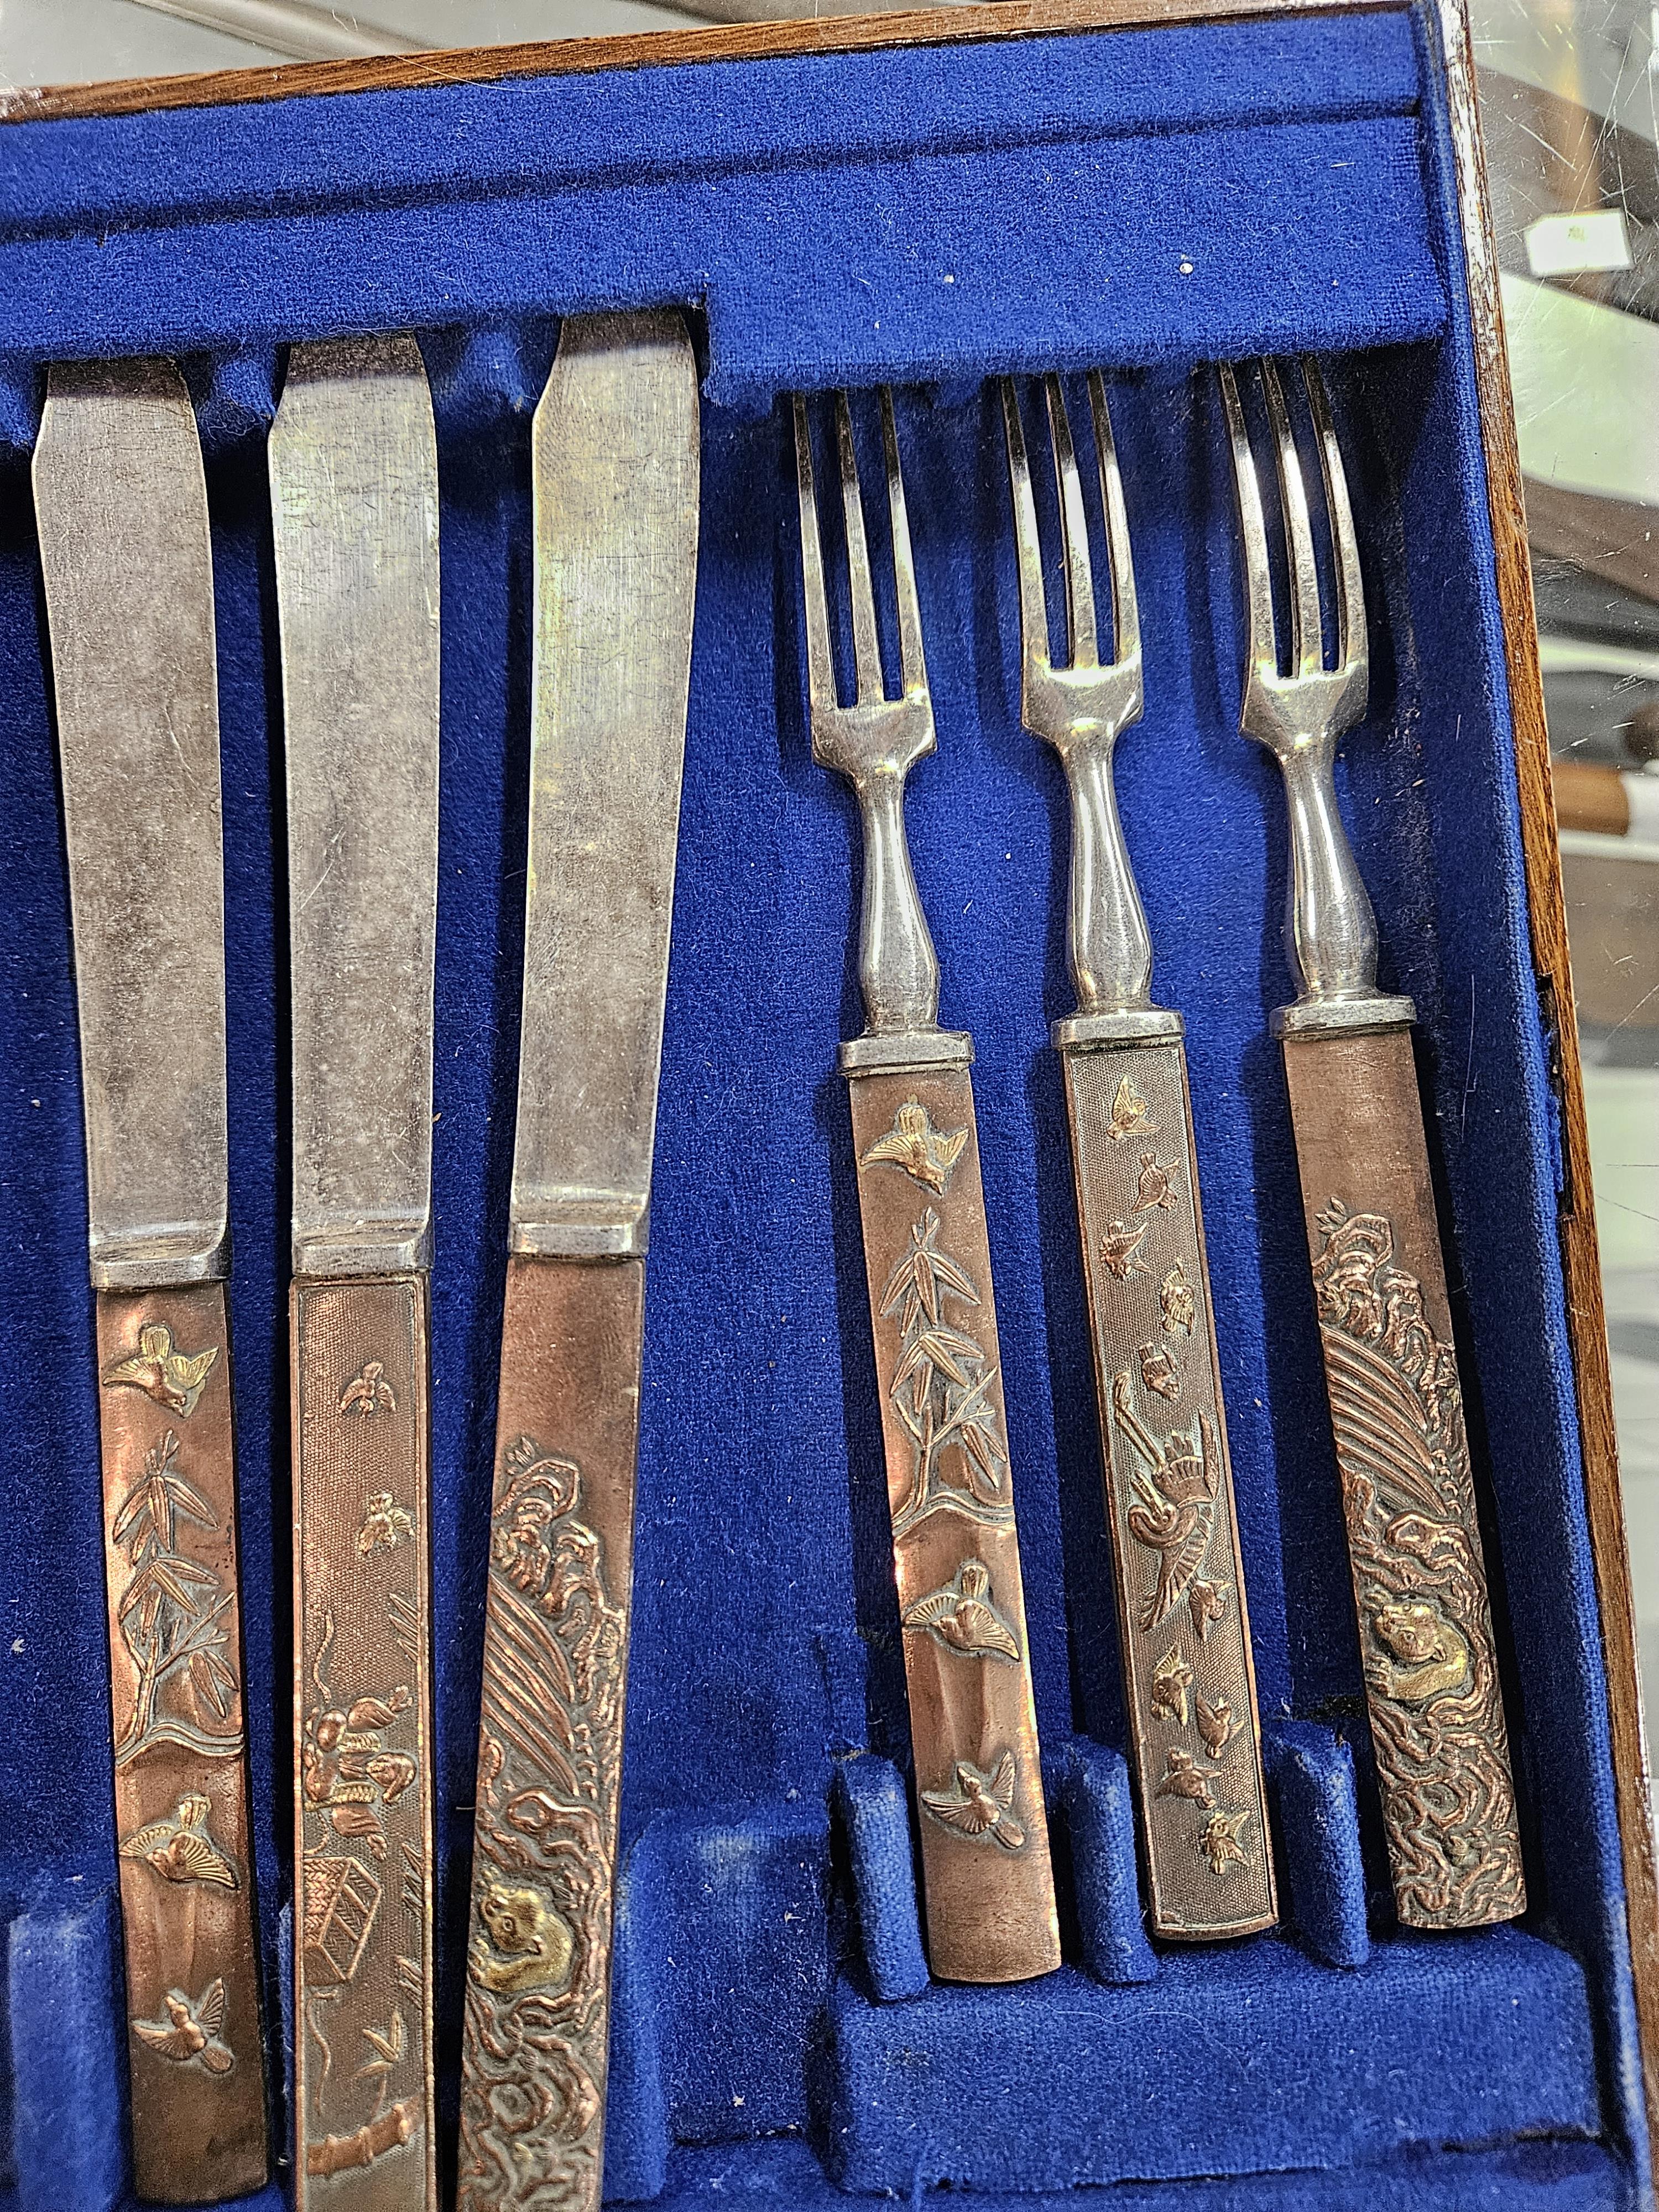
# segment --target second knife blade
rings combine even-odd
[[[427,1248],[429,1204],[439,727],[438,471],[430,396],[415,341],[400,336],[295,346],[270,446],[288,759],[295,1139],[291,1313],[295,1522],[295,2191],[300,2212],[431,2212],[436,2203],[433,2116],[433,1857]]]

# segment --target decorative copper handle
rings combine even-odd
[[[630,1605],[645,1263],[515,1256],[509,1261],[504,1317],[488,1586],[463,2059],[458,2203],[463,2212],[498,2212],[556,2201],[573,2212],[599,2212],[602,2185],[613,1904]]]
[[[97,1322],[116,1814],[124,1927],[135,2179],[139,2196],[170,2203],[239,2197],[262,2186],[268,2171],[264,2059],[244,1717],[230,1354],[224,1285],[214,1281],[160,1291],[98,1293]]]
[[[940,1979],[994,1984],[1036,1977],[1060,1965],[1057,1920],[1042,1790],[973,1097],[966,1066],[852,1075],[849,1088],[884,1432],[919,1814],[930,1967]]]
[[[1285,1036],[1284,1048],[1344,1505],[1371,1729],[1399,1918],[1408,1926],[1448,1929],[1515,1918],[1527,1905],[1516,1817],[1459,1379],[1409,1031],[1398,1026],[1364,1033]]]
[[[1184,1046],[1176,1039],[1063,1051],[1082,1243],[1098,1386],[1104,1472],[1128,1717],[1155,1933],[1191,1942],[1243,1935],[1272,1926],[1277,1917],[1252,1655],[1197,1179]]]
[[[320,2212],[337,2197],[364,2212],[436,2212],[433,2105],[433,1775],[430,1668],[428,1287],[423,1273],[369,1281],[295,1280],[290,1294],[295,1544],[295,2191],[300,2212]]]

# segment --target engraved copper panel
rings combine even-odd
[[[992,1984],[1036,1977],[1060,1963],[1040,1766],[986,1224],[969,1074],[962,1066],[939,1072],[860,1074],[849,1086],[886,1459],[916,1784],[930,1966],[940,1979]]]
[[[1063,1054],[1099,1396],[1104,1472],[1131,1741],[1155,1933],[1170,1939],[1202,1940],[1249,1933],[1273,1925],[1277,1908],[1261,1767],[1254,1670],[1194,1160],[1184,1048],[1175,1041]]]
[[[1527,1905],[1516,1809],[1448,1301],[1409,1031],[1402,1028],[1358,1036],[1286,1038],[1284,1048],[1343,1498],[1370,1714],[1399,1917],[1408,1926],[1443,1929],[1479,1926],[1516,1917]]]
[[[463,2063],[458,2203],[463,2212],[596,2211],[601,2198],[614,1884],[628,1650],[643,1308],[644,1262],[517,1257],[508,1262],[489,1555]]]
[[[144,2198],[188,2203],[244,2195],[266,2178],[265,2101],[243,1710],[230,1360],[224,1286],[213,1282],[166,1291],[99,1294],[97,1320],[117,1831],[124,1925],[136,2186]]]
[[[291,1291],[295,1554],[295,2192],[301,2212],[428,2212],[436,2205],[433,2130],[432,1807],[428,1282],[419,1274],[359,1282],[295,1281]]]

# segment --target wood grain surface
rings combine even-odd
[[[1174,23],[1332,12],[1330,0],[977,0],[977,4],[834,18],[626,34],[231,70],[185,74],[0,93],[0,124],[131,114],[168,109],[633,69],[939,44]],[[1385,9],[1398,0],[1345,0],[1350,10]]]

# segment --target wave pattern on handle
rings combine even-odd
[[[1470,1928],[1516,1918],[1527,1906],[1518,1826],[1462,1398],[1409,1033],[1395,1030],[1346,1037],[1286,1038],[1285,1047],[1325,1368],[1337,1449],[1365,1686],[1397,1909],[1405,1925],[1428,1929]]]
[[[602,2192],[614,1892],[629,1632],[644,1264],[520,1257],[508,1266],[491,1526],[465,2023],[458,2203],[463,2212],[597,2212]]]

